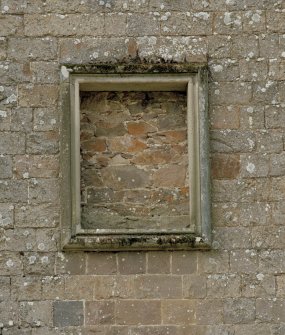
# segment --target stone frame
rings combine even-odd
[[[61,194],[61,214],[62,250],[69,250],[109,251],[127,250],[169,250],[208,249],[211,245],[211,218],[210,185],[208,123],[207,106],[208,84],[207,67],[203,64],[133,64],[115,65],[101,64],[99,65],[66,65],[61,67],[61,101],[62,105],[61,170],[62,177]],[[83,229],[80,223],[80,129],[80,109],[79,94],[80,90],[89,91],[183,91],[187,92],[187,120],[189,172],[190,196],[190,220],[195,223],[196,231],[139,231],[133,230]]]

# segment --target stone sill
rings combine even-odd
[[[115,235],[94,236],[78,235],[70,240],[67,244],[63,246],[63,251],[78,251],[82,250],[87,251],[139,251],[143,250],[147,251],[156,250],[208,250],[212,247],[201,239],[203,238],[198,237],[193,233],[185,233],[183,234],[158,234],[154,235],[146,234],[137,234]]]

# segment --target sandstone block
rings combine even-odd
[[[116,273],[117,273],[116,254],[102,253],[91,253],[87,255],[87,274],[105,275],[109,274],[110,275]]]
[[[115,316],[118,324],[121,325],[156,325],[161,323],[160,301],[141,300],[117,300],[116,303]]]
[[[104,23],[104,19],[103,15],[89,14],[64,14],[66,15],[58,14],[49,14],[41,15],[38,14],[34,15],[25,15],[25,36],[43,36],[48,35],[57,36],[90,35],[102,35],[103,31]]]
[[[41,203],[57,203],[59,199],[59,187],[58,180],[54,178],[49,178],[51,179],[31,179],[30,183],[29,184],[29,198],[32,203],[32,204]]]
[[[119,253],[118,256],[118,269],[120,274],[125,274],[123,275],[132,274],[141,274],[145,273],[146,269],[146,254],[144,253],[137,252],[133,253],[129,253],[123,252],[125,253]]]
[[[205,275],[198,275],[195,274],[191,275],[185,275],[182,277],[183,283],[183,297],[189,299],[198,299],[205,298],[207,293],[207,284]]]
[[[258,269],[258,257],[257,252],[253,249],[248,249],[246,250],[235,250],[230,252],[230,268],[232,272],[239,273],[256,273]]]
[[[224,308],[224,319],[226,323],[231,323],[235,324],[240,323],[249,323],[254,321],[255,317],[255,300],[251,299],[242,298],[238,299],[229,299],[225,301]]]
[[[197,253],[195,252],[184,252],[181,251],[173,253],[172,258],[172,273],[175,274],[191,274],[197,272]]]
[[[170,273],[170,253],[166,252],[151,252],[147,253],[147,273],[154,274],[166,274]]]
[[[11,36],[19,35],[22,33],[23,29],[23,19],[21,16],[13,15],[0,15],[0,23],[2,27],[1,32],[1,36],[8,36],[13,35]]]
[[[51,37],[37,38],[15,38],[13,37],[9,39],[8,48],[8,56],[13,60],[19,61],[28,60],[45,60],[49,61],[55,59],[57,54],[57,43],[56,39]]]
[[[23,154],[25,151],[25,135],[24,133],[14,132],[9,132],[11,133],[5,132],[1,132],[0,137],[0,153],[5,154]]]
[[[162,300],[162,323],[169,325],[173,324],[174,325],[186,325],[191,324],[196,322],[196,304],[195,300],[178,300],[175,299],[171,300]]]
[[[137,276],[134,279],[134,296],[138,299],[171,299],[175,298],[177,299],[182,298],[182,281],[181,277],[177,277],[166,275],[143,275],[141,276]]]
[[[240,155],[226,154],[214,154],[212,157],[211,165],[213,178],[218,179],[233,179],[237,178],[240,172]]]
[[[116,275],[116,276],[112,275],[106,276],[96,275],[96,278],[94,278],[94,286],[95,290],[94,295],[95,299],[132,299],[134,296],[134,276],[128,276],[124,275],[120,276]]]
[[[49,107],[55,106],[58,98],[58,87],[54,85],[32,85],[28,85],[20,86],[19,89],[19,102],[20,106],[25,107]]]
[[[192,36],[199,35],[210,35],[212,32],[212,26],[213,18],[212,14],[208,12],[190,13],[191,12],[183,13],[175,13],[175,12],[169,15],[165,14],[161,17],[162,25],[161,27],[163,35],[187,35],[191,34]]]
[[[65,298],[64,283],[64,278],[59,276],[44,276],[41,281],[42,291],[42,299],[49,300],[54,300],[63,299]]]
[[[104,20],[105,26],[105,32],[104,30],[105,35],[114,36],[123,36],[126,34],[127,24],[127,18],[126,14],[120,13],[108,13],[105,17],[105,22]]]
[[[12,161],[11,156],[2,156],[4,157],[0,157],[0,178],[3,179],[7,178],[11,178],[12,174]]]
[[[85,306],[85,321],[87,325],[106,324],[112,324],[114,323],[115,315],[115,303],[112,301],[86,301]]]
[[[0,227],[4,229],[9,229],[14,227],[14,205],[5,203],[1,203],[3,204],[0,204]]]
[[[152,35],[150,36],[158,35],[160,32],[160,25],[159,20],[155,17],[151,15],[147,14],[139,14],[133,13],[135,14],[130,15],[127,20],[127,35],[130,36],[139,36]]]

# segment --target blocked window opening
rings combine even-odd
[[[204,248],[210,246],[210,205],[209,196],[208,139],[206,97],[206,80],[205,69],[196,68],[196,72],[173,74],[147,74],[111,73],[87,75],[74,73],[69,77],[70,85],[70,117],[71,125],[67,133],[70,143],[69,151],[70,163],[70,196],[65,193],[65,205],[70,205],[70,213],[67,208],[63,214],[64,231],[63,245],[65,249],[105,250],[178,249]]]
[[[188,157],[187,132],[187,97],[185,92],[82,92],[80,109],[81,115],[80,129],[81,171],[81,224],[84,229],[101,229],[125,232],[132,230],[143,232],[151,231],[156,233],[172,231],[174,232],[195,231],[195,226],[190,219]]]

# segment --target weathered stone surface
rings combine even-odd
[[[121,325],[136,325],[141,324],[150,325],[152,324],[156,325],[161,323],[161,317],[160,308],[161,304],[160,301],[140,300],[120,300],[116,302],[115,316],[118,324]]]
[[[172,259],[172,273],[175,274],[191,274],[196,272],[197,270],[197,254],[195,253],[177,252],[173,254]]]
[[[254,150],[256,143],[256,138],[254,132],[243,132],[235,130],[225,130],[221,131],[211,131],[212,149],[215,152],[225,152],[229,153],[234,152],[250,152]]]
[[[59,186],[56,179],[38,179],[32,178],[29,184],[29,199],[34,203],[57,203],[59,198]]]
[[[195,275],[186,275],[182,277],[183,283],[183,297],[185,298],[192,299],[196,299],[205,298],[207,294],[207,284],[206,277],[202,275],[198,275],[194,274]]]
[[[220,154],[216,154],[212,156],[212,158],[211,165],[213,178],[218,179],[233,179],[237,178],[240,172],[240,156],[238,155]]]
[[[102,35],[103,31],[104,23],[104,19],[103,15],[75,14],[61,15],[63,14],[49,14],[41,15],[38,14],[34,15],[25,15],[25,36],[41,36],[50,35],[57,36],[90,35]]]
[[[43,38],[28,38],[24,39],[16,38],[10,38],[8,45],[8,55],[11,59],[16,61],[29,60],[46,60],[50,61],[56,58],[57,50],[57,42],[55,38],[49,37]]]
[[[84,318],[83,311],[83,302],[81,301],[55,301],[53,304],[53,324],[55,327],[78,326],[82,325],[83,323]]]
[[[57,110],[51,107],[52,108],[38,108],[34,109],[33,114],[33,126],[35,131],[45,131],[56,130],[58,126],[58,114]]]
[[[20,87],[19,90],[19,102],[20,106],[27,107],[51,107],[55,105],[57,101],[58,97],[58,87],[54,85],[38,85],[28,84],[30,85],[25,85]]]
[[[120,275],[114,276],[108,275],[110,276],[99,276],[94,277],[94,299],[131,299],[134,295],[134,280],[133,276]]]
[[[196,304],[195,300],[178,300],[175,299],[171,300],[163,300],[162,303],[162,323],[164,324],[185,325],[193,323],[197,322],[196,321]]]
[[[0,15],[0,23],[2,27],[1,32],[1,36],[4,36],[17,35],[21,34],[23,27],[23,19],[21,16],[11,15]]]
[[[158,35],[160,31],[160,24],[159,20],[155,17],[151,15],[145,14],[146,15],[138,14],[134,13],[128,17],[127,31],[127,35],[130,36],[139,36],[152,35],[150,36]]]
[[[85,320],[86,324],[90,325],[103,324],[112,324],[114,323],[115,315],[115,303],[112,301],[87,301],[85,304]]]
[[[211,111],[210,117],[211,117],[210,123],[212,129],[238,129],[240,124],[239,120],[239,116],[240,114],[239,109],[234,106],[214,106]]]
[[[197,35],[211,35],[212,31],[212,25],[213,17],[210,13],[206,12],[192,13],[189,12],[185,13],[170,13],[168,12],[161,16],[162,26],[161,26],[163,34],[168,36],[171,35],[186,35],[190,34],[194,36]]]
[[[101,253],[89,254],[87,256],[87,274],[105,275],[109,274],[110,275],[116,273],[117,273],[117,263],[116,256],[115,254]]]
[[[170,253],[164,252],[165,253],[157,252],[149,252],[147,255],[147,272],[151,274],[166,274],[170,273]]]
[[[174,277],[167,275],[168,276],[162,275],[155,275],[149,276],[148,274],[143,276],[137,276],[134,280],[134,296],[138,299],[169,299],[178,298],[176,299],[182,298],[182,281],[181,277]]]
[[[225,301],[224,308],[224,314],[225,322],[228,323],[234,323],[232,324],[241,323],[247,323],[252,322],[255,318],[255,301],[252,299],[248,299],[245,298],[241,299],[229,299]]]
[[[145,273],[146,269],[146,257],[145,253],[136,252],[134,253],[119,253],[118,256],[118,269],[120,274],[125,274],[123,275],[132,274],[141,274]]]
[[[208,275],[207,280],[207,296],[211,298],[232,298],[239,297],[241,294],[241,280],[239,276],[235,274],[211,274],[213,275]]]
[[[5,132],[1,132],[0,137],[0,151],[2,155],[5,154],[21,154],[25,152],[25,137],[24,133],[14,132],[7,133]]]

